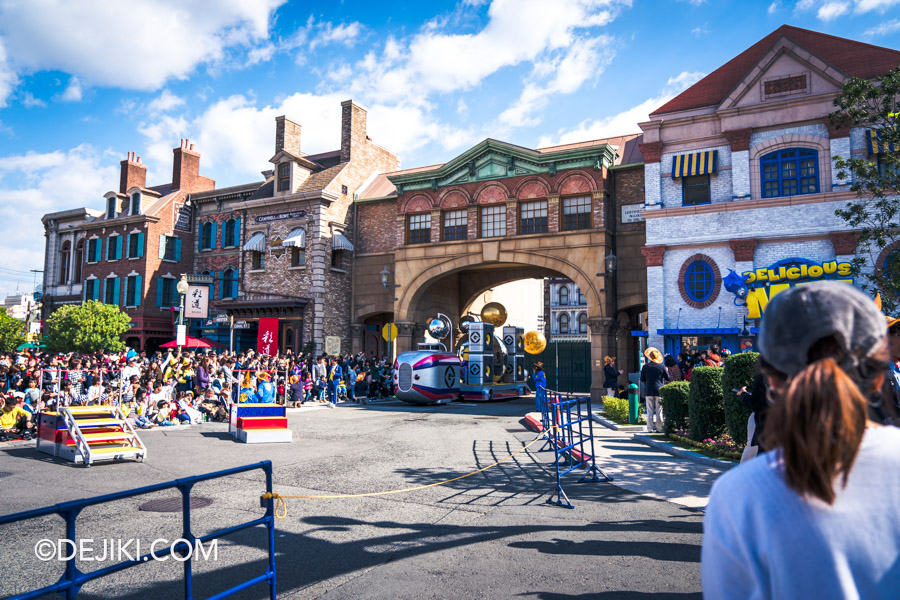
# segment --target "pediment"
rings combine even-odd
[[[718,106],[719,110],[765,104],[794,97],[813,96],[839,90],[848,76],[787,37],[782,37],[761,60],[757,63],[724,101]]]

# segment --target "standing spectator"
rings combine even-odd
[[[333,359],[329,358],[329,362],[331,363],[329,374],[329,391],[332,404],[336,404],[338,399],[338,388],[341,381],[343,371],[340,363],[338,359]]]
[[[347,364],[347,369],[346,378],[347,386],[348,400],[352,402],[357,402],[355,394],[356,394],[357,373],[352,362]]]
[[[604,385],[607,389],[607,396],[615,397],[618,385],[617,381],[619,376],[624,372],[621,370],[617,369],[615,364],[616,358],[615,356],[604,356],[604,374],[605,378]]]
[[[684,379],[682,371],[675,358],[667,354],[665,357],[664,364],[666,368],[670,381],[680,381]]]
[[[647,432],[663,432],[663,418],[659,388],[670,378],[663,364],[663,357],[660,351],[654,347],[648,347],[644,352],[644,356],[649,360],[642,368],[640,378],[644,385],[645,391]]]
[[[533,366],[532,375],[532,380],[534,384],[537,396],[543,394],[546,389],[547,383],[544,371],[544,366],[542,362],[535,362]]]

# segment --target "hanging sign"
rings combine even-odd
[[[188,292],[185,297],[185,318],[195,318],[204,319],[208,318],[209,286],[205,285],[199,286],[191,284],[188,288]]]
[[[259,318],[257,352],[260,354],[272,356],[278,353],[278,318]]]

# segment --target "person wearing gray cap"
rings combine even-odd
[[[900,429],[868,420],[868,399],[879,395],[888,367],[886,320],[870,299],[849,284],[820,282],[792,288],[777,295],[768,303],[759,334],[760,364],[773,398],[763,436],[765,446],[773,450],[724,474],[714,485],[705,514],[701,567],[704,595],[707,599],[774,598],[895,598],[900,588],[900,435]]]

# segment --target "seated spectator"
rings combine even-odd
[[[27,439],[33,439],[34,425],[30,413],[20,406],[15,397],[6,397],[0,417],[0,441],[7,441],[18,438]],[[21,401],[24,403],[24,396]]]

